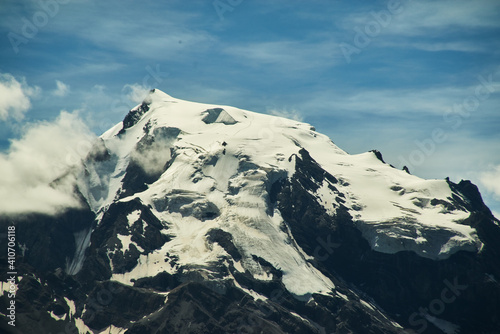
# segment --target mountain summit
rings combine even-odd
[[[500,283],[500,225],[482,201],[478,188],[468,181],[424,180],[386,164],[377,150],[357,155],[347,154],[309,124],[231,107],[183,101],[153,89],[142,104],[129,111],[124,120],[103,134],[76,171],[75,194],[83,204],[81,209],[70,209],[55,217],[36,215],[8,218],[8,223],[16,226],[19,243],[23,248],[23,273],[17,297],[21,301],[37,301],[19,308],[19,331],[4,327],[14,333],[71,331],[75,333],[418,333],[492,333],[500,327]]]

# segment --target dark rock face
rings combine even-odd
[[[167,292],[177,287],[180,283],[178,275],[173,275],[166,272],[162,272],[152,277],[147,277],[139,279],[134,282],[134,287],[145,288],[150,289],[161,292]]]
[[[381,152],[377,150],[371,150],[370,152],[374,153],[374,154],[381,162],[386,163],[384,160]]]
[[[245,317],[252,317],[252,322],[248,327],[261,333],[284,333],[275,323],[264,319],[263,315],[258,313],[258,308],[245,300],[245,294],[233,288],[225,295],[220,295],[198,283],[188,283],[171,291],[168,299],[161,310],[147,318],[136,322],[127,332],[132,333],[156,333],[160,334],[177,333],[245,333]]]
[[[202,284],[192,282],[181,285],[170,292],[168,300],[159,311],[133,324],[127,333],[274,333],[308,333],[343,332],[347,333],[349,328],[355,328],[360,333],[397,333],[381,326],[378,330],[369,329],[370,324],[373,320],[370,315],[359,309],[353,304],[345,305],[337,316],[332,313],[325,306],[301,304],[292,297],[283,293],[276,293],[273,298],[266,302],[254,300],[240,290],[230,286],[224,294],[220,294],[208,288]],[[332,317],[338,317],[339,321],[330,321],[328,329],[309,319],[319,320],[321,323]],[[289,313],[291,309],[311,317],[301,319]],[[349,325],[354,314],[358,321],[353,327]],[[335,308],[334,303],[330,300],[329,308]],[[328,302],[317,297],[321,304]]]
[[[493,217],[489,208],[485,205],[483,201],[480,193],[476,185],[467,180],[463,180],[456,184],[448,180],[447,181],[451,189],[463,195],[468,201],[465,202],[457,196],[453,196],[453,199],[460,204],[470,211],[476,211],[484,213],[486,215]]]
[[[71,209],[61,214],[56,218],[41,214],[30,214],[19,216],[12,218],[4,217],[0,217],[0,225],[4,232],[9,225],[15,225],[17,238],[16,242],[19,247],[17,254],[21,256],[17,264],[22,263],[36,268],[37,272],[52,272],[59,268],[64,270],[74,257],[77,247],[75,240],[75,234],[92,228],[94,224],[94,212],[93,214],[88,207],[83,209]]]
[[[236,123],[236,120],[227,113],[224,109],[220,108],[215,108],[211,109],[207,109],[204,113],[205,115],[202,120],[207,124],[211,124],[216,122],[219,118],[219,117],[223,118],[218,122],[225,124],[226,125],[231,125]]]
[[[149,184],[153,183],[155,181],[159,178],[159,175],[148,175],[143,168],[140,163],[132,159],[127,167],[125,176],[123,180],[123,188],[120,194],[120,198],[124,198],[133,195],[134,193],[143,191],[147,189]]]
[[[149,134],[149,129],[145,129],[146,133],[137,144],[131,158],[124,177],[122,181],[123,183],[122,189],[119,198],[123,198],[145,190],[147,189],[148,185],[153,183],[159,179],[161,175],[167,168],[168,164],[172,160],[171,147],[172,143],[175,141],[181,132],[181,129],[170,127],[162,127],[154,129],[153,133]]]
[[[127,325],[131,322],[135,322],[156,311],[164,304],[165,297],[148,290],[134,287],[125,286],[118,283],[111,282],[97,283],[92,291],[90,291],[88,299],[85,301],[85,305],[95,305],[94,308],[88,308],[82,318],[91,329],[102,330],[112,325],[119,327],[123,327]]]
[[[207,241],[214,243],[214,242],[218,243],[222,247],[223,247],[226,252],[231,255],[232,258],[236,261],[240,261],[242,257],[240,253],[233,243],[232,236],[231,234],[220,229],[210,229],[207,234]]]
[[[106,147],[103,140],[99,138],[94,145],[88,154],[87,159],[86,157],[87,160],[101,162],[109,160],[111,156],[108,149]]]
[[[65,271],[74,259],[78,248],[77,239],[78,235],[94,227],[95,216],[88,207],[81,209],[71,209],[55,217],[38,214],[34,214],[12,217],[0,217],[0,229],[7,232],[7,226],[16,226],[16,260],[15,267],[18,286],[18,290],[15,298],[16,306],[16,327],[9,326],[4,315],[0,316],[0,333],[56,333],[77,330],[68,318],[69,309],[63,297],[73,298],[74,294],[78,289],[79,284],[73,277],[66,275]],[[7,252],[1,252],[0,257],[1,264],[0,280],[4,282],[11,276],[7,274]],[[5,294],[0,297],[0,308],[5,311],[11,299]],[[66,316],[66,320],[56,321],[51,317],[50,312],[61,317]]]
[[[123,134],[129,128],[136,124],[142,117],[145,113],[149,111],[150,107],[148,103],[147,102],[143,102],[140,106],[129,111],[129,112],[125,117],[123,121],[123,127],[118,134],[119,135]]]
[[[97,280],[109,279],[113,273],[123,273],[131,271],[137,264],[138,259],[141,254],[148,254],[157,249],[158,249],[171,239],[160,231],[166,228],[156,217],[149,208],[143,205],[139,199],[135,199],[128,202],[119,202],[112,204],[103,217],[102,221],[92,234],[91,245],[87,251],[87,260],[84,265],[83,270],[78,274],[85,280],[92,279],[88,275]],[[118,236],[129,236],[132,242],[127,250],[120,240]],[[139,217],[134,221],[129,221],[128,215],[136,211]],[[143,251],[137,250],[139,246]],[[113,267],[111,271],[111,263]]]
[[[0,333],[22,334],[27,333],[64,333],[67,329],[75,333],[76,327],[69,321],[56,321],[50,316],[50,312],[68,314],[69,310],[63,298],[64,292],[58,293],[52,287],[46,286],[30,275],[25,275],[18,285],[19,289],[15,299],[16,301],[16,318],[15,327],[8,325],[5,317],[3,315],[0,324]],[[4,296],[0,296],[0,306],[4,311],[7,307],[8,300]],[[31,267],[24,267],[24,271],[35,270]]]

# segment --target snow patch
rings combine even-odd
[[[13,285],[15,286],[14,290],[11,290],[12,283],[11,285],[11,283],[7,281],[7,282],[0,281],[0,296],[1,296],[7,293],[11,293],[11,292],[15,295],[17,292],[19,288],[18,287],[19,277],[17,282]]]
[[[445,320],[437,318],[426,313],[425,317],[427,320],[433,324],[444,333],[447,334],[459,334],[460,332],[460,326],[454,324]]]
[[[76,307],[74,301],[71,300],[66,297],[64,297],[64,301],[65,300],[67,305],[69,308],[69,315],[70,319],[72,318],[76,311]]]
[[[74,318],[75,326],[78,330],[78,332],[79,334],[83,334],[94,333],[94,331],[92,330],[87,326],[86,325],[82,319],[78,318]]]
[[[330,182],[325,179],[320,186],[313,195],[316,197],[326,210],[329,215],[335,215],[338,205],[336,201],[336,195],[330,187],[332,186]]]
[[[62,321],[66,320],[67,314],[65,314],[62,316],[58,316],[52,311],[50,312],[48,312],[51,317],[57,321]]]
[[[374,307],[369,303],[361,299],[360,298],[360,303],[367,308],[373,311],[376,311]]]
[[[135,243],[131,240],[132,236],[133,235],[124,235],[118,234],[117,237],[120,241],[122,245],[122,247],[121,251],[124,253],[128,250],[130,249],[130,244],[134,244],[137,249],[141,252],[144,252],[144,249],[140,246]]]
[[[138,221],[141,215],[141,210],[135,210],[127,215],[128,225],[131,226],[136,222]]]
[[[349,298],[345,295],[341,293],[338,291],[336,291],[336,295],[338,295],[338,296],[346,301],[349,301]]]
[[[245,271],[245,270],[242,265],[241,261],[234,261],[233,264],[236,270],[240,272],[240,273],[244,273]]]
[[[122,274],[113,274],[110,279],[127,285],[133,285],[133,281],[145,277],[153,277],[162,272],[166,272],[172,274],[176,272],[177,267],[171,264],[166,257],[166,252],[155,251],[146,255],[141,254],[138,260],[138,264],[129,272]]]

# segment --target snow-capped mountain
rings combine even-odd
[[[82,203],[82,209],[69,209],[57,218],[37,215],[9,218],[17,227],[24,251],[25,271],[19,284],[18,299],[38,301],[21,309],[21,334],[38,326],[40,334],[67,330],[73,333],[427,333],[494,333],[500,326],[500,259],[500,225],[483,202],[477,188],[468,181],[424,180],[386,164],[378,150],[352,156],[308,124],[227,106],[209,105],[179,100],[153,89],[143,103],[130,111],[122,121],[101,136],[79,168],[70,172],[76,176],[75,193]]]

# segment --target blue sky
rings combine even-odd
[[[78,117],[97,135],[123,119],[128,110],[138,102],[146,89],[156,87],[175,97],[193,101],[231,105],[263,113],[276,113],[300,119],[313,125],[348,153],[359,153],[374,149],[381,150],[386,161],[401,169],[406,163],[413,174],[427,178],[469,179],[479,186],[487,203],[498,214],[500,207],[500,3],[496,0],[442,0],[361,1],[293,0],[197,0],[131,1],[56,0],[26,1],[4,0],[0,5],[0,149],[7,160],[18,142],[32,129],[43,124],[59,124],[62,109]]]

